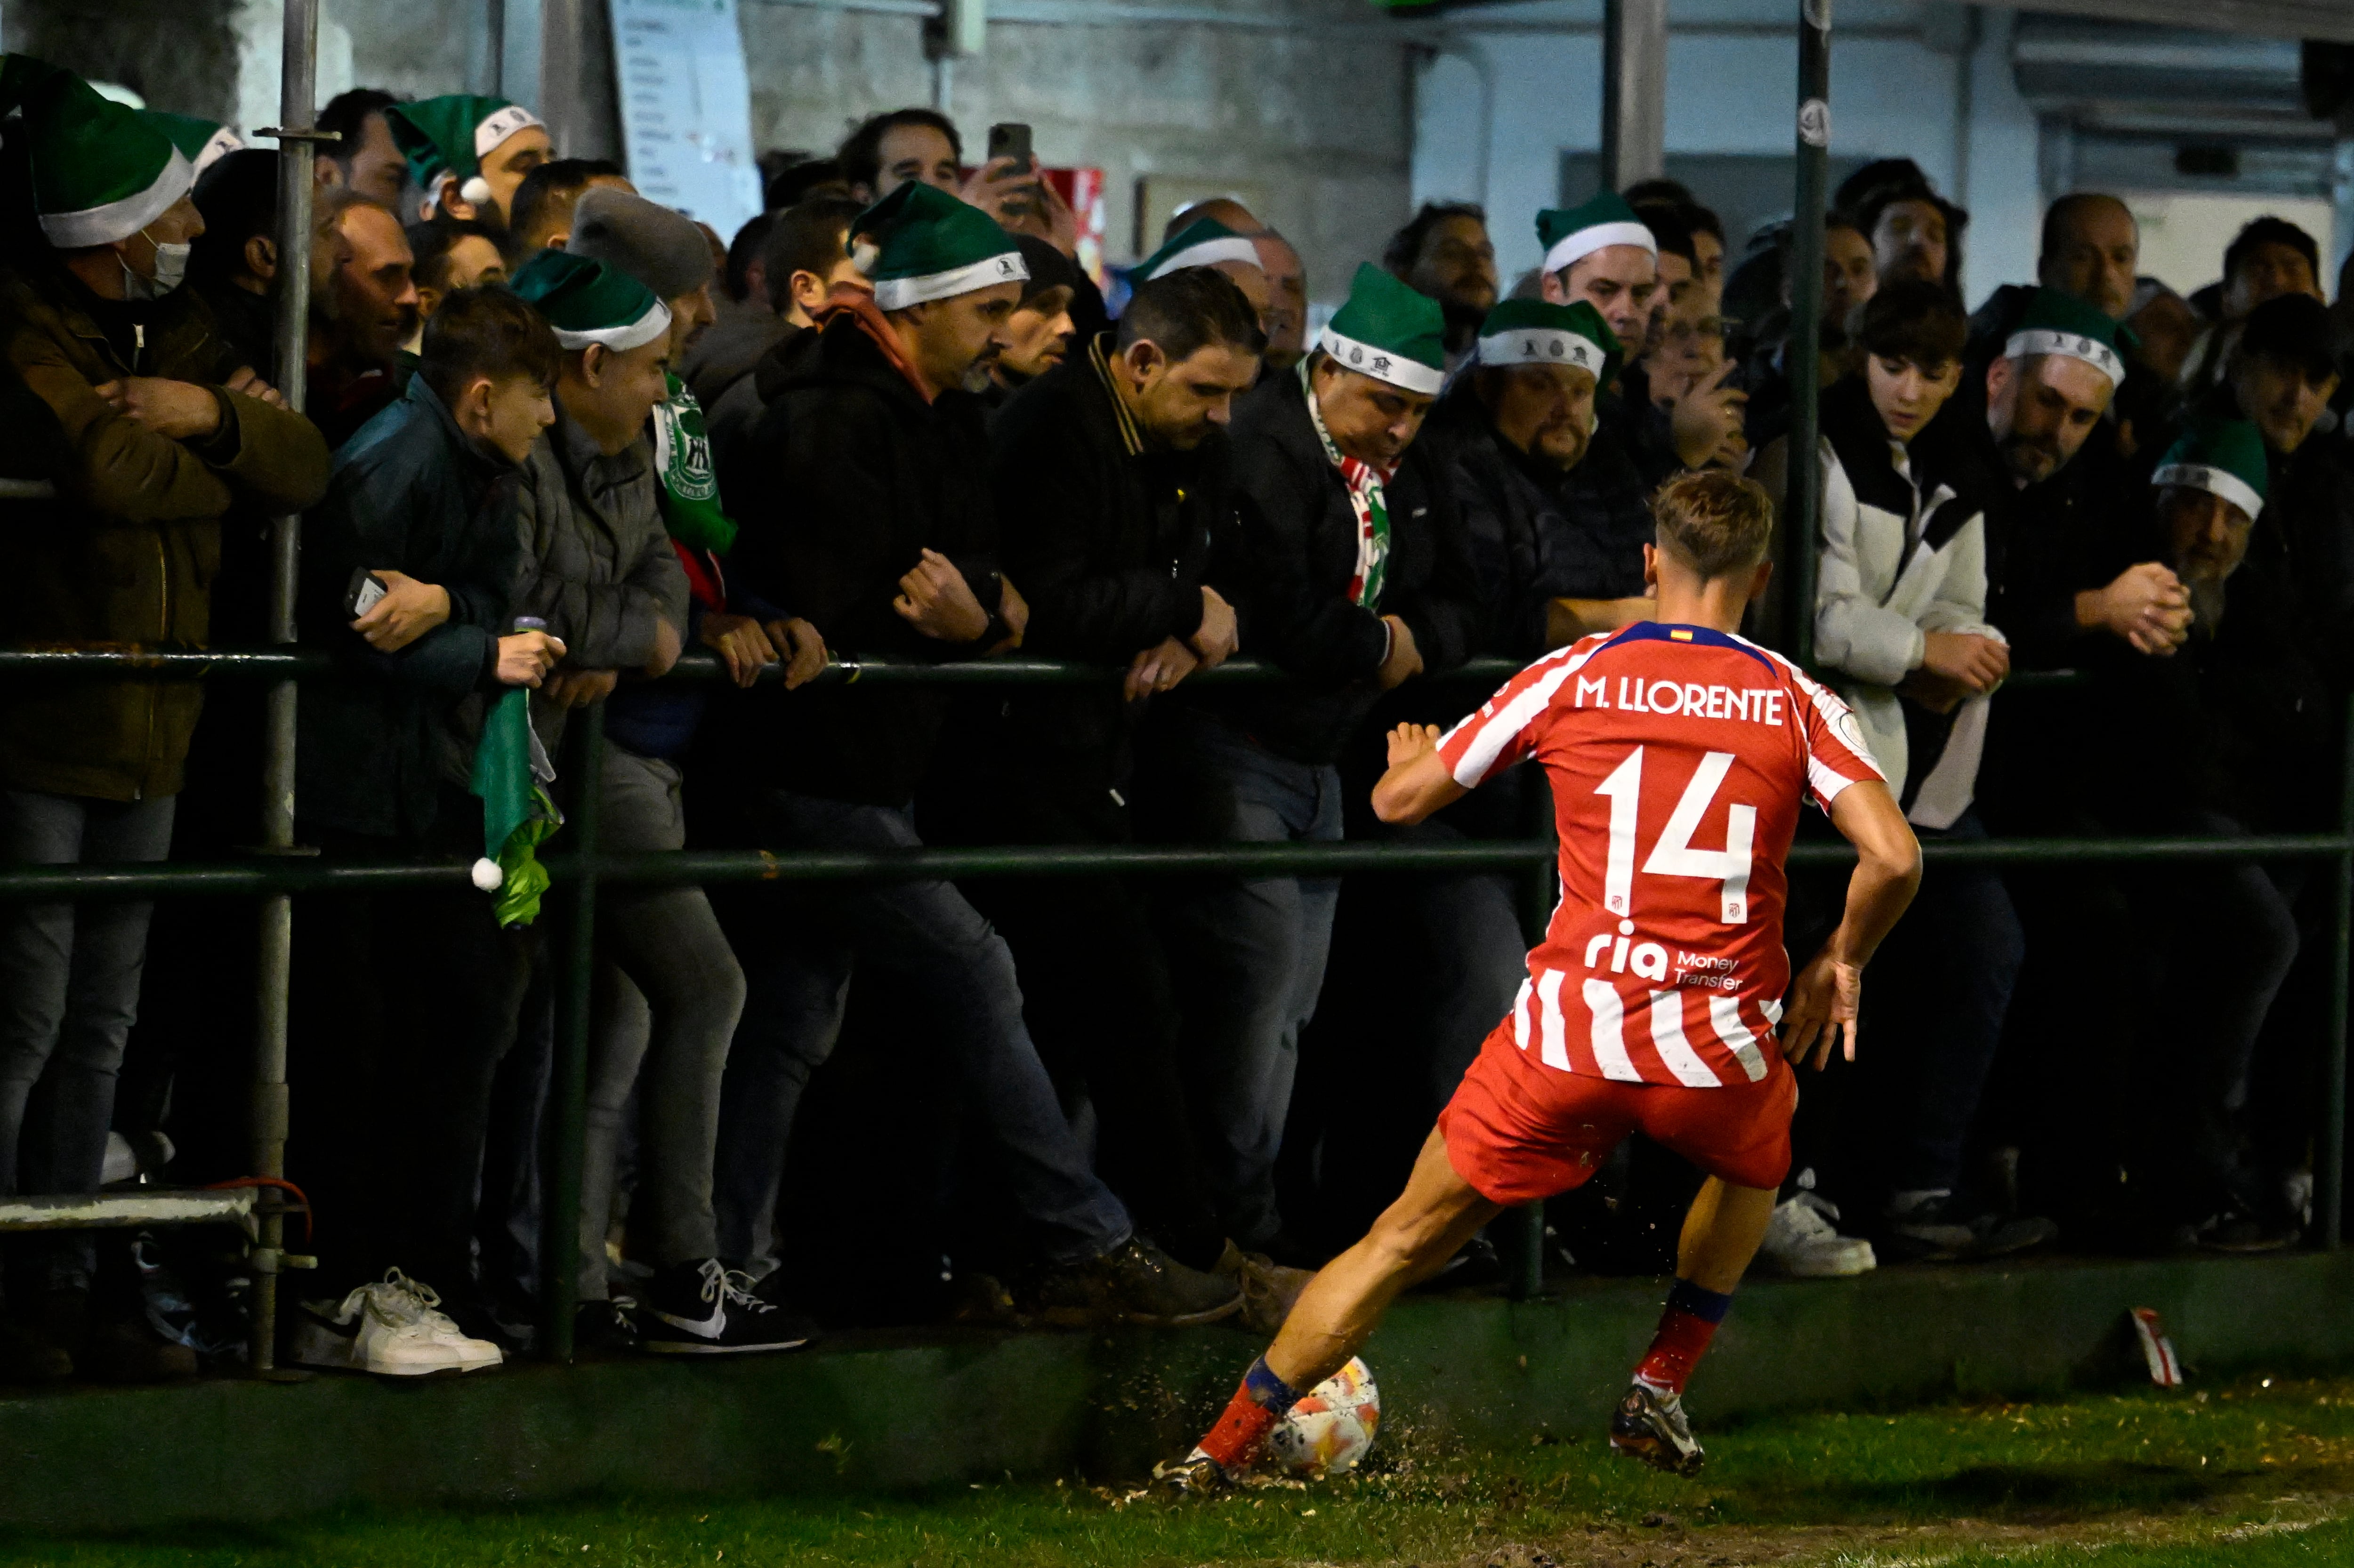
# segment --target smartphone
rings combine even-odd
[[[990,159],[1012,158],[1020,162],[1024,167],[1035,171],[1035,163],[1031,125],[1019,122],[999,122],[990,128],[988,139],[988,155]]]
[[[388,590],[385,583],[369,569],[363,567],[355,569],[347,590],[345,604],[347,618],[356,620],[387,597]]]

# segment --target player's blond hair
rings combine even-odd
[[[1767,493],[1756,482],[1722,470],[1705,470],[1681,475],[1662,484],[1652,500],[1658,546],[1708,580],[1748,572],[1765,558],[1770,543],[1775,511]]]

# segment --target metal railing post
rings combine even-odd
[[[2322,1146],[2318,1177],[2321,1242],[2325,1249],[2337,1250],[2343,1243],[2349,985],[2354,969],[2354,701],[2349,701],[2342,762],[2340,831],[2348,839],[2346,850],[2335,859],[2336,938],[2333,946]]]
[[[1800,0],[1795,199],[1788,257],[1791,288],[1791,329],[1784,353],[1792,397],[1783,524],[1791,610],[1790,655],[1802,668],[1812,665],[1821,479],[1817,455],[1818,442],[1825,210],[1827,203],[1831,0]]]
[[[281,127],[280,166],[275,385],[292,408],[304,406],[314,143],[302,133],[313,129],[317,34],[316,0],[284,0]],[[257,1033],[251,1110],[252,1171],[258,1176],[282,1179],[291,1111],[287,1075],[292,948],[291,896],[281,892],[264,898],[260,906],[255,984]],[[284,679],[267,690],[260,847],[264,853],[285,854],[293,850],[297,683]],[[256,1260],[249,1364],[258,1375],[273,1371],[278,1270],[281,1259],[284,1221],[272,1202],[261,1215]],[[270,640],[279,645],[294,643],[300,518],[291,514],[274,519],[271,534]]]
[[[1520,919],[1524,938],[1532,948],[1543,941],[1557,896],[1558,861],[1550,858],[1528,863],[1516,876]],[[1543,1295],[1547,1219],[1544,1201],[1525,1204],[1520,1211],[1522,1232],[1519,1272],[1511,1287],[1514,1298],[1528,1299]],[[1532,775],[1522,782],[1523,794],[1521,830],[1525,840],[1550,842],[1554,837],[1553,802],[1550,789],[1541,775]]]
[[[574,1357],[574,1319],[578,1297],[588,1054],[595,957],[594,938],[605,708],[600,701],[570,715],[568,771],[575,781],[567,826],[574,873],[560,924],[554,1060],[548,1103],[549,1167],[542,1243],[550,1359],[568,1364]]]

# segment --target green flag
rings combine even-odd
[[[476,886],[496,894],[496,916],[501,927],[530,923],[536,916],[551,878],[535,859],[535,849],[562,826],[562,815],[545,789],[556,775],[529,720],[529,692],[517,687],[505,693],[490,710],[475,754],[469,789],[483,804],[485,855],[472,869]]]

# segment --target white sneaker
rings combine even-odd
[[[1870,1240],[1840,1235],[1833,1224],[1839,1217],[1839,1208],[1817,1193],[1804,1190],[1775,1207],[1758,1255],[1780,1272],[1797,1277],[1840,1277],[1858,1275],[1876,1268],[1876,1257]]]
[[[501,1363],[504,1354],[494,1343],[467,1337],[451,1319],[438,1310],[439,1294],[393,1268],[384,1280],[355,1288],[332,1313],[309,1306],[294,1338],[294,1359],[304,1364],[345,1368],[391,1376],[416,1376],[451,1371],[468,1372]]]

